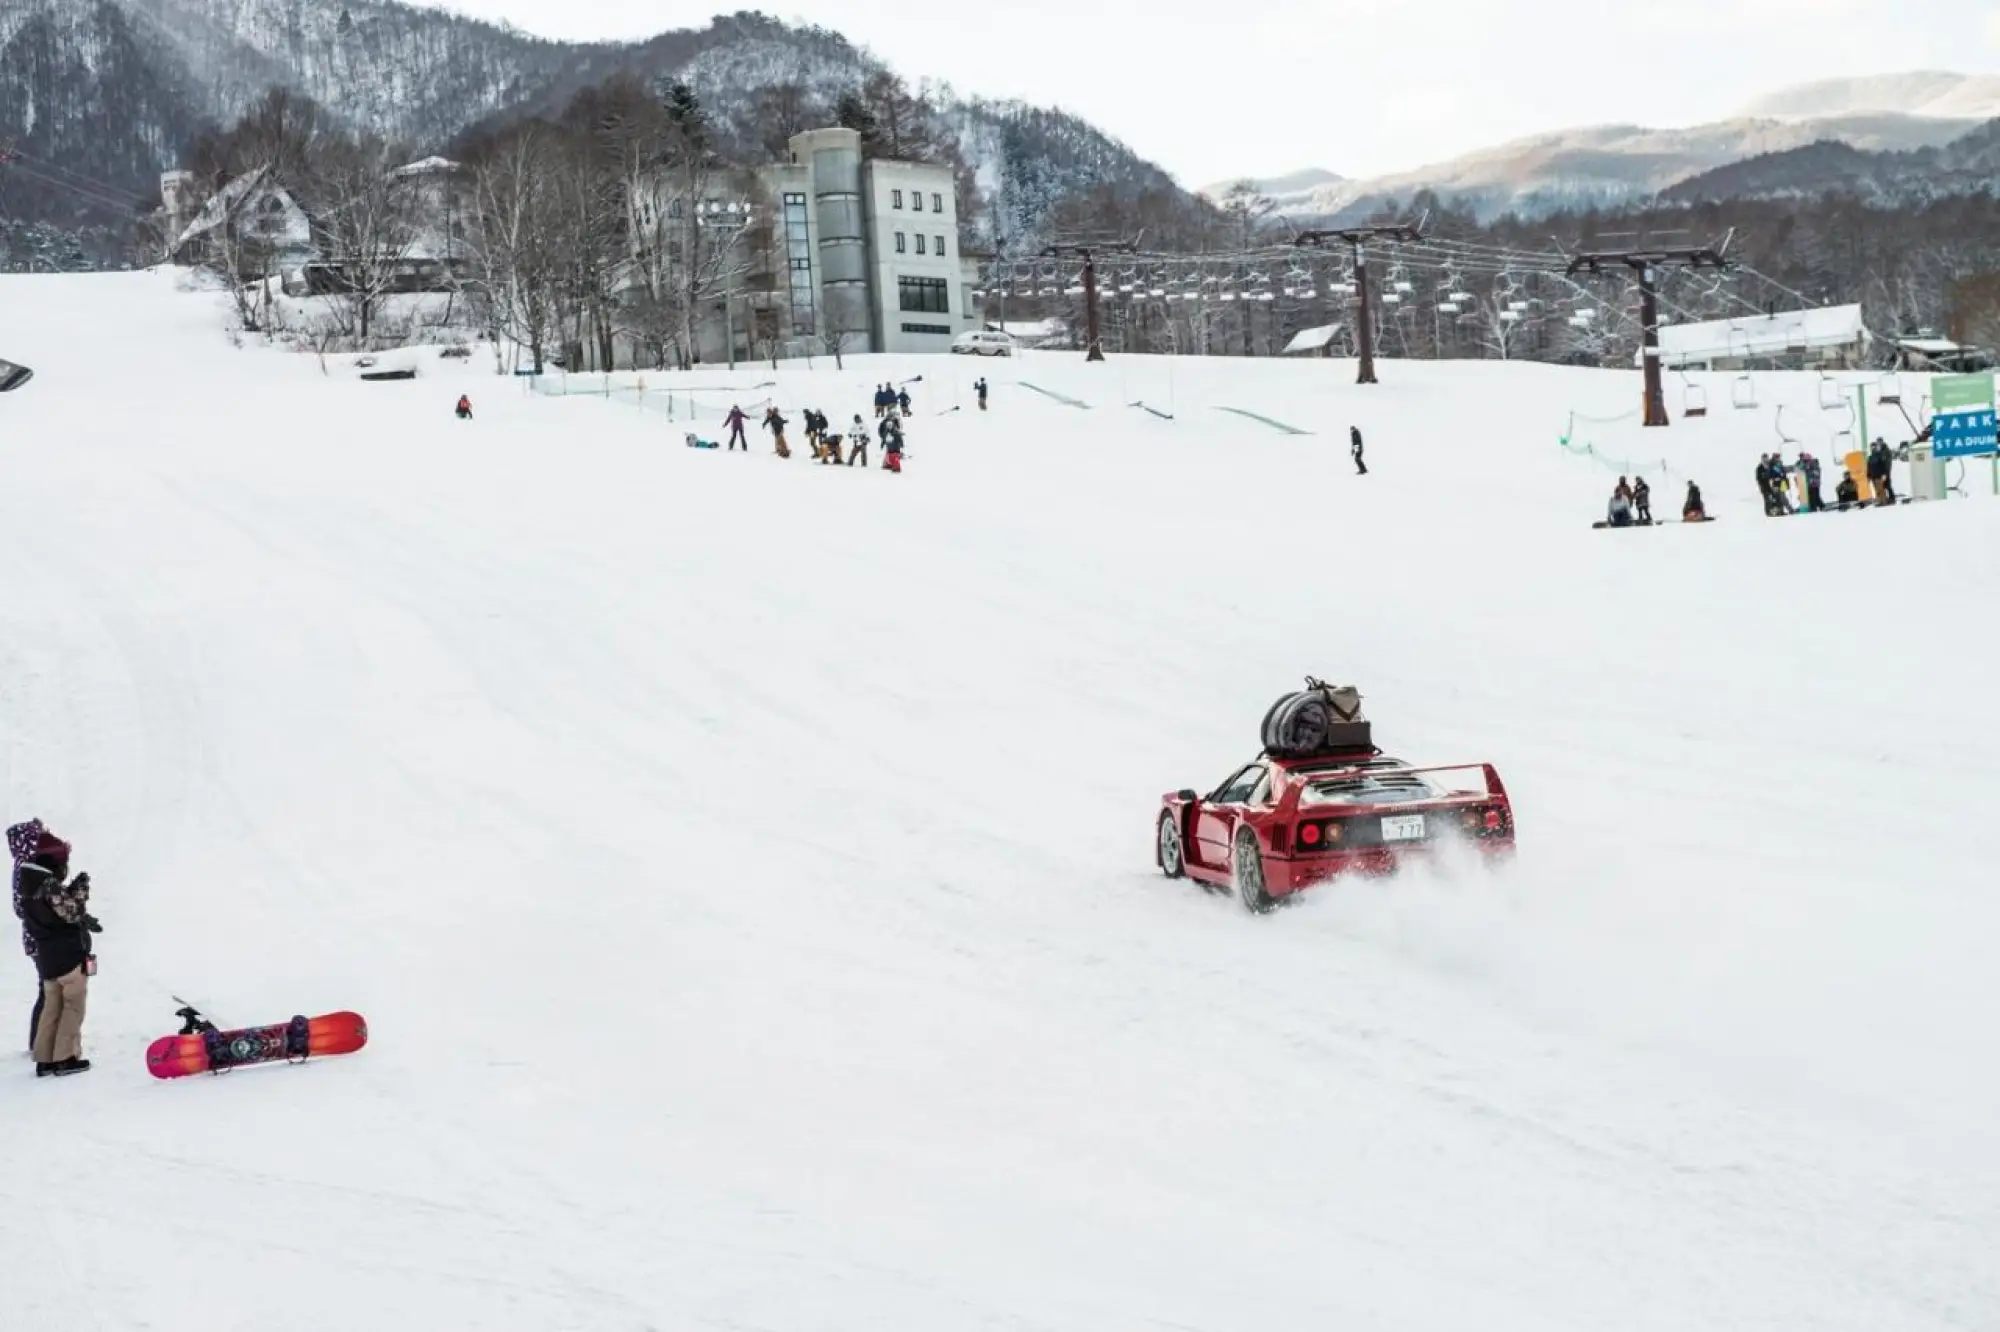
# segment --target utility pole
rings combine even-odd
[[[1585,273],[1599,277],[1609,270],[1623,269],[1636,275],[1639,284],[1642,336],[1643,426],[1664,427],[1670,424],[1664,402],[1658,339],[1657,284],[1661,270],[1670,267],[1723,270],[1729,267],[1724,255],[1733,238],[1733,227],[1718,246],[1637,248],[1632,250],[1586,252],[1573,257],[1566,268],[1569,276]]]
[[[1355,273],[1359,364],[1356,384],[1374,384],[1378,382],[1374,365],[1373,310],[1364,245],[1369,241],[1379,239],[1395,243],[1415,243],[1422,239],[1423,218],[1417,222],[1307,231],[1299,233],[1292,242],[1295,246],[1323,248],[1330,242],[1349,245]]]
[[[1081,257],[1083,264],[1083,281],[1086,306],[1086,361],[1101,361],[1105,359],[1101,344],[1098,293],[1094,262],[1095,252],[1136,253],[1137,247],[1133,241],[1052,244],[1042,249],[1041,258]]]

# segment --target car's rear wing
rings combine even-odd
[[[1506,789],[1494,765],[1486,762],[1430,765],[1384,769],[1378,759],[1374,763],[1348,768],[1318,769],[1295,773],[1295,778],[1302,786],[1344,780],[1361,780],[1393,774],[1399,776],[1424,775],[1447,772],[1478,772],[1482,782],[1482,787],[1449,791],[1448,796],[1504,801],[1508,799]]]

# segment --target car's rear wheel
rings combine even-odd
[[[1183,877],[1185,872],[1185,856],[1178,821],[1171,813],[1163,813],[1159,820],[1157,842],[1157,861],[1166,878],[1175,879]]]
[[[1276,903],[1267,891],[1261,852],[1255,832],[1248,828],[1239,829],[1234,848],[1234,881],[1238,898],[1245,909],[1255,914],[1262,914],[1272,910]]]

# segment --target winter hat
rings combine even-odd
[[[34,855],[46,830],[40,819],[33,819],[11,826],[6,831],[7,846],[12,857],[17,863]]]

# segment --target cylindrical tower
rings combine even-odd
[[[865,198],[863,193],[861,136],[858,131],[840,127],[801,132],[790,141],[793,160],[811,167],[819,246],[822,323],[827,331],[840,330],[854,335],[849,350],[864,350],[874,345],[869,294],[870,262]]]

